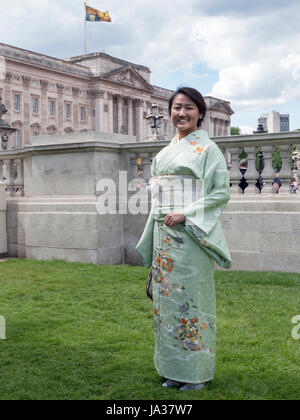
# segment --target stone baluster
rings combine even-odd
[[[241,152],[241,148],[229,148],[228,150],[231,156],[231,166],[230,179],[232,184],[231,191],[232,194],[243,194],[243,190],[241,189],[239,185],[241,181],[242,175],[239,168],[240,159],[239,156]]]
[[[290,191],[289,184],[290,184],[293,173],[291,169],[290,162],[292,147],[291,145],[279,145],[278,147],[281,153],[282,161],[282,167],[279,175],[282,185],[279,191],[280,194],[285,194],[290,193]]]
[[[12,161],[10,160],[4,160],[3,163],[2,170],[3,182],[5,183],[7,192],[9,192],[12,196],[12,190],[14,182],[13,181],[11,167]]]
[[[256,149],[255,145],[250,147],[244,147],[244,150],[247,154],[248,168],[245,174],[245,178],[246,178],[248,185],[247,187],[244,191],[244,193],[249,194],[260,194],[260,190],[257,188],[256,183],[259,175],[256,169]]]
[[[16,170],[16,178],[14,182],[16,187],[17,189],[18,187],[18,193],[22,196],[24,196],[24,164],[22,159],[17,159],[15,160]]]
[[[266,146],[261,146],[262,154],[263,152],[264,162],[264,169],[262,175],[263,181],[265,185],[262,189],[261,193],[264,194],[269,194],[273,192],[272,187],[272,183],[274,179],[274,172],[272,164],[273,158],[273,151],[274,147],[269,145],[264,145]]]

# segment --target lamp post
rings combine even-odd
[[[161,124],[164,117],[163,116],[161,113],[159,113],[158,105],[154,103],[152,105],[152,112],[148,113],[146,117],[147,123],[147,124],[151,126],[153,134],[153,140],[157,140],[158,138],[158,130]]]
[[[2,150],[6,150],[8,146],[9,135],[17,130],[13,128],[7,123],[2,119],[2,116],[7,113],[7,110],[4,104],[2,104],[2,97],[0,97],[0,126],[1,146]]]

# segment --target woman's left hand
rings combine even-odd
[[[186,218],[185,217],[182,213],[178,213],[174,212],[176,213],[170,213],[165,217],[164,222],[167,226],[173,227],[177,224],[182,223],[184,222]]]

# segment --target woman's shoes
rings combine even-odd
[[[191,390],[196,391],[203,390],[207,385],[207,383],[201,383],[197,384],[187,383],[178,390],[183,391],[189,391]]]
[[[172,380],[166,380],[168,381],[164,382],[162,386],[164,387],[171,388],[180,388],[182,385],[182,383]]]
[[[185,391],[194,390],[198,391],[204,389],[207,385],[207,383],[200,383],[196,384],[188,383],[184,384],[180,382],[172,380],[166,380],[168,381],[164,382],[162,386],[164,387],[171,388],[179,388],[180,391]]]

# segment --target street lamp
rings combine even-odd
[[[2,119],[2,116],[7,113],[7,110],[4,104],[2,104],[2,97],[0,97],[0,130],[1,142],[1,146],[3,150],[6,150],[8,146],[9,135],[17,130],[13,128]]]
[[[148,113],[146,117],[147,123],[150,127],[151,126],[153,134],[153,140],[157,140],[158,138],[158,130],[162,122],[164,117],[163,116],[161,113],[159,113],[158,105],[154,103],[152,105],[152,112]]]

